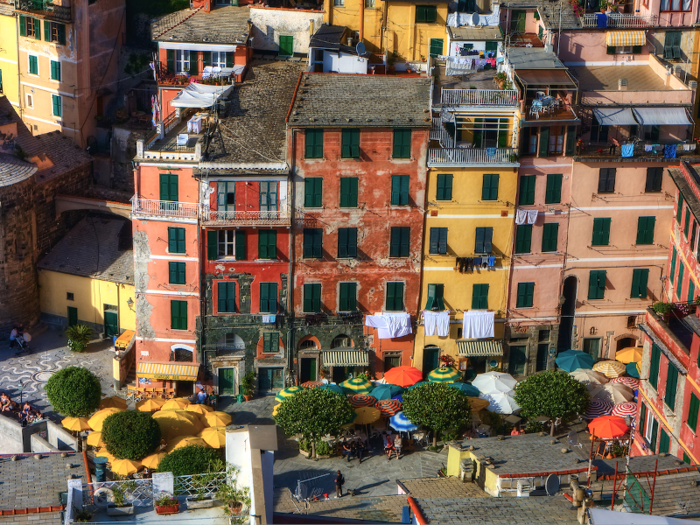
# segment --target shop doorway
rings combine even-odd
[[[218,391],[220,396],[231,396],[235,395],[235,368],[218,368]]]
[[[300,384],[309,381],[316,381],[317,374],[316,372],[317,368],[316,364],[318,360],[315,358],[301,358],[300,371]]]
[[[428,375],[431,371],[438,368],[439,358],[439,348],[436,346],[426,346],[423,351],[423,373],[424,377]]]
[[[258,375],[259,379],[258,384],[258,388],[261,393],[269,391],[282,389],[284,385],[283,372],[283,368],[258,368]]]

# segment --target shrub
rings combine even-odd
[[[108,452],[120,459],[140,460],[153,452],[160,445],[161,433],[159,425],[150,413],[137,411],[123,411],[108,416],[104,421],[102,438],[106,445]]]
[[[83,352],[87,346],[92,335],[92,329],[88,326],[84,324],[76,324],[78,325],[73,325],[67,328],[66,333],[68,340],[68,346],[71,351],[76,352]]]
[[[525,429],[525,434],[530,434],[542,432],[545,430],[543,423],[538,421],[532,420],[527,422]]]
[[[188,445],[177,449],[166,455],[161,461],[158,467],[158,472],[172,472],[174,476],[182,476],[198,474],[209,472],[211,464],[221,461],[221,455],[217,450],[198,445]]]
[[[585,386],[570,375],[562,371],[549,370],[531,376],[517,384],[515,390],[515,401],[521,408],[520,415],[528,419],[543,416],[550,418],[560,417],[567,419],[578,413],[584,413],[588,408],[590,397]]]
[[[333,450],[331,447],[327,442],[323,441],[319,441],[316,445],[316,451],[317,455],[329,456],[333,454]]]
[[[63,415],[73,417],[86,417],[98,408],[101,396],[101,387],[99,379],[88,369],[81,367],[71,366],[58,371],[49,378],[45,388],[48,399],[56,411]]]

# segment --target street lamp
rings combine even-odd
[[[20,405],[20,409],[22,405],[23,395],[23,384],[21,378],[19,381]]]

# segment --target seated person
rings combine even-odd
[[[196,404],[205,404],[206,398],[207,400],[207,395],[204,391],[204,390],[200,388],[198,394],[197,392],[196,400]]]
[[[34,422],[37,418],[37,413],[40,418],[41,416],[40,412],[34,411],[29,403],[25,402],[22,407],[20,411],[19,417],[21,421]]]
[[[349,462],[354,454],[354,452],[350,443],[351,442],[345,441],[342,445],[342,454],[347,457],[347,461]]]
[[[9,397],[5,392],[2,392],[2,394],[0,394],[0,412],[7,412],[11,411],[13,403]]]

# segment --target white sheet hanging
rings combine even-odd
[[[527,224],[529,225],[533,225],[536,223],[538,215],[538,210],[528,210],[527,213]]]
[[[406,313],[382,313],[366,317],[365,326],[377,328],[379,339],[390,339],[402,337],[412,333],[410,315]]]
[[[493,338],[494,336],[495,312],[494,312],[472,310],[464,313],[463,324],[463,332],[462,337],[465,339],[476,339]]]
[[[528,210],[523,209],[519,209],[516,211],[515,224],[517,225],[521,225],[526,223],[528,216]]]
[[[207,108],[213,106],[219,98],[227,96],[234,85],[217,86],[207,85],[196,83],[192,83],[184,89],[170,102],[172,107],[197,108]]]
[[[438,337],[445,337],[449,336],[450,315],[450,311],[446,310],[438,312],[428,311],[423,311],[424,325],[424,331],[426,336],[432,336],[437,333]]]

